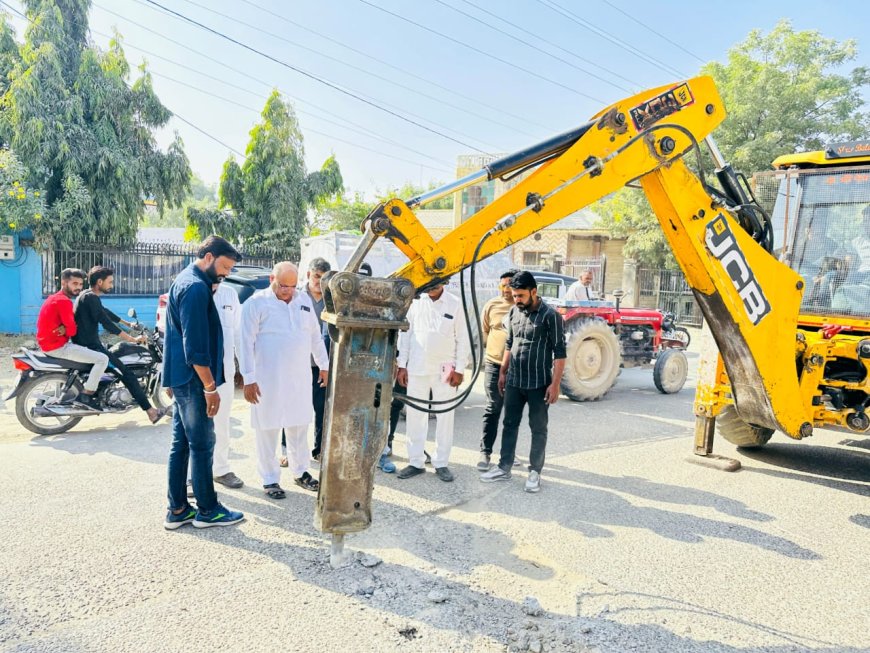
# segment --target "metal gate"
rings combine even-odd
[[[703,316],[700,309],[695,300],[692,292],[680,270],[675,270],[640,268],[637,273],[638,301],[639,305],[675,313],[677,323],[690,326],[701,327],[703,322]]]

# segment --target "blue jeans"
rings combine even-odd
[[[190,459],[191,477],[194,493],[199,511],[208,514],[216,507],[218,501],[214,486],[212,470],[215,439],[213,420],[207,416],[206,402],[202,383],[195,374],[188,383],[172,388],[175,399],[175,407],[173,415],[173,436],[168,464],[168,497],[170,510],[177,510],[187,505],[186,484],[188,465]]]

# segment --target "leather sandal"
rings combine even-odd
[[[263,488],[268,497],[277,500],[286,498],[286,492],[282,489],[278,483],[273,483],[275,484],[264,485]]]

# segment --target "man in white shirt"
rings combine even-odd
[[[240,337],[241,307],[236,291],[224,283],[212,284],[213,300],[218,312],[223,334],[223,347],[224,383],[217,387],[220,403],[218,411],[213,418],[215,435],[212,471],[214,481],[232,489],[243,488],[244,483],[230,468],[229,460],[230,438],[230,422],[235,386],[234,380],[236,373],[236,352],[240,351],[239,341]],[[188,474],[188,496],[192,498],[193,492],[189,469]]]
[[[593,275],[592,271],[587,268],[581,275],[579,280],[570,286],[566,293],[565,299],[571,301],[597,301],[599,298],[597,291],[592,287]]]
[[[217,388],[220,398],[220,407],[214,418],[214,427],[216,440],[213,457],[213,470],[214,480],[229,488],[240,488],[244,485],[243,481],[230,470],[229,458],[230,442],[230,418],[235,387],[236,363],[236,354],[240,349],[241,307],[237,292],[224,283],[219,283],[214,293],[213,300],[217,308],[223,333],[224,355],[224,383]]]
[[[862,210],[862,233],[850,242],[856,256],[856,260],[853,266],[857,273],[861,283],[867,283],[870,278],[870,204]]]
[[[256,292],[243,306],[242,314],[240,366],[245,385],[244,390],[245,398],[251,405],[251,416],[256,435],[257,466],[266,494],[273,499],[284,499],[285,492],[279,485],[280,467],[275,454],[282,428],[286,436],[289,464],[295,483],[306,490],[317,491],[318,483],[308,471],[309,455],[307,432],[314,416],[312,397],[311,364],[312,358],[319,369],[320,384],[326,386],[329,363],[320,328],[310,298],[304,293],[297,290],[298,270],[292,263],[283,262],[276,265],[270,276],[271,287]]]
[[[433,401],[444,401],[456,396],[458,386],[462,383],[470,351],[463,312],[459,298],[445,291],[446,280],[413,302],[408,314],[409,330],[399,334],[398,383],[407,388],[407,396],[419,398],[419,404],[425,404],[431,392]],[[407,406],[407,432],[409,465],[398,473],[398,478],[407,479],[425,472],[425,443],[428,432],[428,414]],[[453,438],[454,412],[437,413],[436,426],[436,450],[433,459],[436,474],[442,481],[449,482],[455,480],[448,464]]]

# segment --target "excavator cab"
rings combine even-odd
[[[870,418],[866,413],[870,400],[870,225],[870,140],[830,145],[826,150],[781,156],[773,162],[773,170],[755,175],[753,185],[759,203],[770,213],[776,247],[773,254],[800,276],[804,289],[799,310],[796,359],[802,398],[812,409],[813,425],[862,433],[870,431]],[[732,426],[727,413],[725,421],[720,418],[720,435],[741,447],[763,446],[771,433]]]
[[[773,191],[772,219],[776,242],[782,243],[777,252],[778,258],[802,276],[806,289],[801,306],[802,322],[817,324],[819,319],[856,329],[862,326],[854,320],[870,320],[870,143],[840,144],[842,153],[838,155],[836,146],[823,151],[781,157],[774,162],[775,171],[756,175],[756,186]]]

